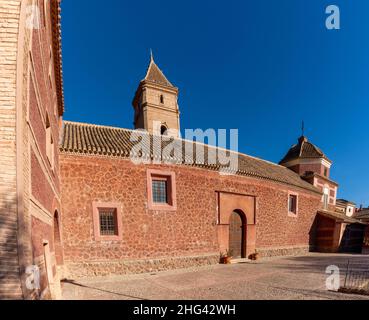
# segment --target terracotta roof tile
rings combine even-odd
[[[289,161],[301,158],[323,158],[329,161],[330,161],[321,150],[316,146],[307,140],[309,139],[303,136],[299,138],[298,143],[292,146],[284,157],[280,162],[280,164],[285,163]]]
[[[364,209],[360,211],[359,211],[354,214],[354,218],[361,220],[363,220],[369,222],[369,209]]]
[[[65,121],[63,125],[63,133],[60,146],[61,153],[86,154],[92,154],[128,158],[133,147],[137,142],[131,141],[132,133],[138,133],[138,131],[111,127]],[[263,160],[239,153],[236,153],[238,157],[238,167],[233,169],[236,174],[246,176],[269,180],[306,189],[320,194],[320,191],[310,184],[300,178],[298,174],[282,166]],[[228,156],[231,151],[210,146],[204,145],[204,163],[196,163],[196,147],[202,144],[182,139],[172,139],[168,142],[163,141],[161,150],[159,150],[160,154],[155,154],[152,145],[152,141],[159,136],[147,135],[149,138],[145,143],[150,143],[150,154],[143,155],[150,159],[159,158],[165,155],[164,151],[166,146],[170,143],[175,143],[175,150],[182,148],[182,157],[174,157],[172,153],[172,162],[179,164],[190,165],[204,168],[212,170],[218,170],[225,167],[218,162],[212,163],[208,158],[208,153],[213,154],[222,151]],[[187,148],[193,149],[193,157],[188,155],[183,151]]]
[[[157,65],[152,57],[151,58],[150,63],[145,77],[144,80],[151,82],[169,87],[174,87],[165,76],[164,74]]]
[[[335,220],[336,221],[347,223],[353,223],[366,224],[356,218],[346,216],[344,213],[342,213],[326,210],[319,210],[318,213],[322,215]]]

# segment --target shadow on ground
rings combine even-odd
[[[327,267],[331,265],[337,266],[343,272],[345,272],[349,262],[350,270],[365,270],[369,271],[369,255],[353,254],[327,254],[314,253],[304,256],[288,257],[274,262],[274,267],[280,269],[289,270],[293,272],[324,273]]]
[[[124,294],[117,292],[106,290],[99,288],[82,284],[74,280],[67,279],[63,279],[62,281],[61,279],[61,283],[65,283],[72,284],[72,285],[88,289],[90,289],[105,293],[111,294],[124,297],[126,298],[130,298],[140,300],[149,300],[147,299],[135,296],[129,295]]]

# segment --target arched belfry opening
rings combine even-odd
[[[168,129],[165,125],[161,125],[160,130],[160,134],[163,135],[167,135],[168,133]]]
[[[57,211],[55,211],[54,216],[53,226],[54,232],[53,231],[54,237],[54,246],[56,262],[57,265],[62,265],[63,263],[63,255],[61,239],[60,230],[59,215]]]
[[[240,210],[234,210],[231,214],[229,220],[229,250],[233,258],[246,258],[246,237],[247,223],[245,214]]]

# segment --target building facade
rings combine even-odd
[[[145,78],[140,82],[133,101],[135,129],[145,129],[148,134],[142,138],[148,146],[144,163],[136,164],[131,157],[135,145],[132,138],[137,132],[127,129],[64,121],[61,149],[61,166],[64,258],[69,277],[146,272],[197,265],[218,263],[220,254],[230,253],[234,257],[246,258],[257,251],[263,256],[305,253],[316,248],[316,220],[319,212],[334,210],[338,185],[328,177],[332,162],[315,146],[302,136],[297,145],[291,148],[279,165],[242,154],[237,154],[237,168],[229,175],[220,174],[220,163],[211,163],[209,155],[218,153],[220,149],[204,145],[204,160],[197,163],[195,155],[202,144],[179,138],[178,90],[168,81],[151,56]],[[332,238],[325,249],[335,251]],[[173,153],[163,154],[172,143]],[[332,237],[336,236],[338,226],[334,225]],[[152,146],[158,139],[159,147]],[[111,230],[105,230],[110,222]],[[162,163],[169,158],[170,163]],[[182,150],[192,151],[183,154]]]
[[[336,252],[342,248],[348,226],[354,226],[361,230],[365,224],[357,219],[335,212],[338,184],[329,178],[332,163],[320,149],[303,137],[288,152],[279,164],[197,142],[181,139],[178,99],[179,90],[169,81],[151,56],[145,77],[138,85],[132,104],[134,109],[134,130],[66,121],[62,119],[64,111],[60,33],[60,0],[10,0],[0,2],[0,148],[0,299],[56,299],[60,297],[60,279],[102,275],[147,272],[218,263],[220,255],[227,254],[237,258],[246,258],[258,251],[262,257],[305,253],[311,250]],[[224,159],[238,160],[228,164],[219,160]]]
[[[65,262],[71,277],[156,271],[166,269],[214,263],[218,263],[220,253],[232,249],[234,257],[247,257],[257,249],[264,256],[305,253],[309,251],[310,231],[316,212],[321,204],[321,194],[292,171],[280,166],[245,156],[245,168],[250,165],[255,166],[256,174],[263,175],[263,179],[254,178],[251,174],[223,175],[209,166],[149,164],[134,164],[125,154],[113,137],[129,137],[129,130],[66,122],[61,155],[63,231]],[[111,212],[117,224],[109,234],[102,233],[102,218],[107,211]],[[164,202],[155,198],[155,184],[165,180]],[[87,141],[95,135],[99,135],[100,152],[95,153]],[[289,212],[289,196],[297,197],[296,207]],[[110,152],[106,151],[110,140]]]
[[[356,204],[350,201],[343,199],[337,199],[336,204],[336,211],[342,213],[347,216],[350,217],[351,217],[354,215],[356,207]]]

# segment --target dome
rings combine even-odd
[[[298,143],[292,146],[284,157],[280,162],[280,164],[286,163],[293,160],[300,159],[320,159],[322,158],[330,162],[331,162],[325,155],[320,148],[319,148],[310,142],[308,140],[305,136],[301,136],[298,140]]]

